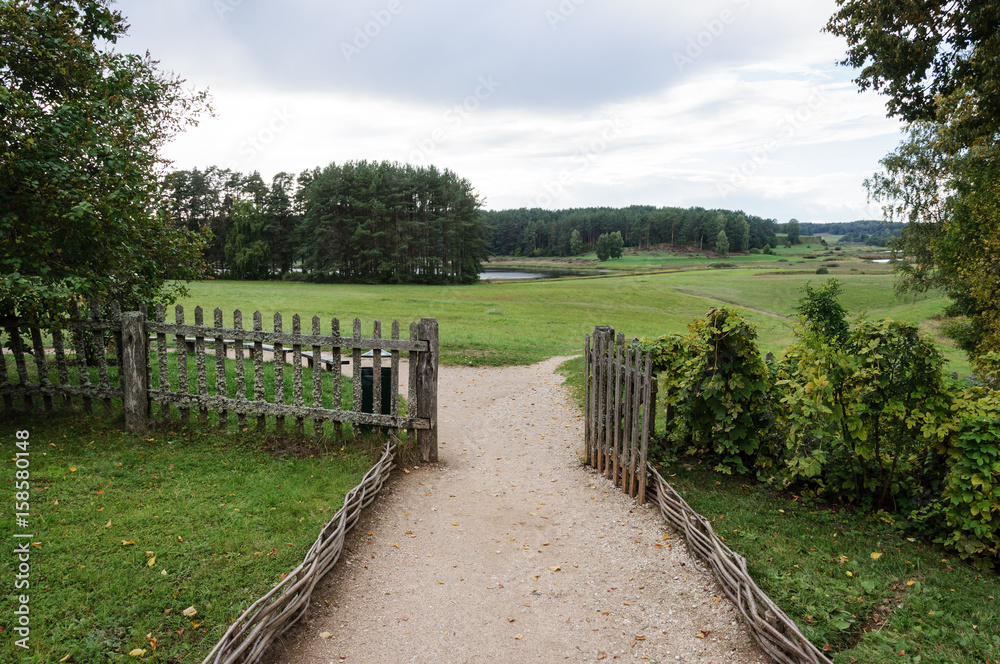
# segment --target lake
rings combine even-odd
[[[610,274],[614,271],[600,270],[584,270],[536,268],[512,268],[485,268],[479,275],[481,280],[486,281],[530,280],[574,276],[593,276],[599,274]]]

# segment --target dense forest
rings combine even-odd
[[[639,248],[662,244],[695,246],[701,249],[713,249],[720,233],[724,231],[729,243],[729,251],[736,253],[777,245],[776,233],[781,229],[774,219],[765,219],[738,211],[646,206],[636,206],[622,208],[583,208],[559,210],[547,210],[539,208],[493,211],[483,213],[491,232],[491,250],[496,255],[523,256],[568,256],[594,250],[601,235],[620,232],[625,246]],[[579,233],[579,244],[573,241],[575,232]]]
[[[715,251],[723,234],[730,253],[742,253],[797,241],[800,234],[831,233],[845,236],[841,241],[883,246],[900,232],[901,225],[872,220],[825,224],[791,221],[787,223],[729,210],[645,206],[584,208],[549,210],[537,208],[484,211],[470,183],[448,170],[386,162],[359,161],[307,170],[298,175],[279,173],[267,184],[258,173],[246,174],[215,167],[172,172],[165,178],[169,217],[174,224],[208,237],[203,259],[211,275],[246,280],[283,279],[369,283],[470,283],[476,281],[489,255],[534,257],[573,256],[601,249],[601,236],[630,249],[667,244]],[[610,254],[622,255],[620,246]]]
[[[164,179],[169,203],[167,213],[177,225],[210,237],[203,257],[210,273],[237,279],[264,279],[277,278],[368,283],[466,283],[476,281],[488,254],[487,229],[472,184],[449,171],[384,162],[361,161],[304,171],[297,176],[281,172],[267,185],[257,172],[249,175],[214,167],[173,172]]]

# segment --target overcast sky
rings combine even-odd
[[[884,99],[873,93],[858,94],[851,70],[835,64],[845,51],[844,42],[820,31],[836,7],[831,0],[172,0],[120,0],[116,5],[132,26],[119,51],[145,52],[196,87],[210,91],[217,114],[179,137],[166,151],[178,169],[221,165],[270,178],[279,171],[295,172],[346,160],[389,160],[449,168],[472,182],[489,208],[651,205],[737,209],[778,220],[837,221],[882,217],[867,201],[862,181],[878,168],[878,160],[899,143],[901,124],[885,117]]]

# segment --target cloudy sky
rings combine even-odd
[[[224,166],[265,176],[350,160],[390,160],[450,168],[473,183],[489,208],[651,205],[740,209],[780,220],[843,221],[882,216],[866,199],[862,181],[878,168],[878,160],[901,141],[901,124],[885,117],[884,99],[872,93],[858,94],[851,70],[835,64],[845,51],[844,42],[820,31],[836,7],[831,0],[172,0],[119,0],[116,6],[132,25],[119,50],[150,54],[195,87],[210,90],[216,113],[169,145],[167,154],[178,168]]]

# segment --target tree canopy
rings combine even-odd
[[[862,89],[875,89],[887,95],[889,113],[910,122],[907,139],[881,162],[884,170],[865,182],[872,198],[882,202],[889,219],[908,222],[896,246],[905,254],[897,268],[903,277],[899,290],[920,291],[940,286],[952,297],[951,315],[964,317],[949,329],[982,371],[996,372],[997,364],[987,359],[990,353],[1000,352],[1000,250],[1000,169],[996,166],[1000,152],[997,130],[1000,117],[1000,4],[979,0],[958,3],[939,0],[917,3],[906,0],[838,0],[839,8],[826,29],[847,39],[849,48],[844,64],[862,68],[856,81]]]
[[[0,269],[0,309],[3,315],[58,316],[74,297],[103,295],[130,305],[156,297],[168,299],[178,290],[168,280],[198,277],[200,241],[159,214],[161,206],[160,174],[165,165],[159,149],[208,106],[205,94],[184,90],[180,78],[161,72],[149,57],[118,53],[112,47],[128,28],[121,14],[111,9],[109,0],[0,1],[0,7]]]
[[[488,254],[487,231],[473,185],[451,171],[386,162],[357,161],[308,170],[296,176],[279,172],[268,187],[258,173],[244,174],[214,167],[205,170],[177,171],[166,177],[169,194],[168,214],[179,226],[211,236],[203,257],[215,275],[239,279],[299,278],[308,280],[377,283],[467,283],[476,281]]]

